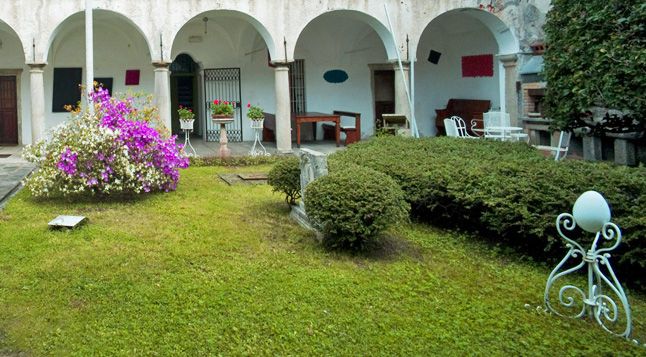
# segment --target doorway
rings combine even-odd
[[[15,76],[0,76],[0,145],[18,145],[18,130],[17,95],[17,85]]]
[[[395,113],[395,73],[393,69],[381,69],[373,71],[373,91],[374,95],[375,121],[375,129],[380,129],[383,125],[382,113],[383,114]]]
[[[201,131],[201,123],[204,119],[197,117],[199,111],[196,105],[198,103],[197,94],[197,85],[196,76],[197,64],[193,61],[192,57],[186,54],[180,54],[170,66],[171,74],[171,101],[172,111],[171,109],[172,118],[171,129],[173,134],[180,134],[181,130],[179,120],[179,114],[176,112],[180,105],[187,108],[191,108],[196,115],[196,119],[194,123],[194,134],[199,134]]]

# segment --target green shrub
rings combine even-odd
[[[354,165],[348,169],[331,173],[314,181],[307,186],[304,199],[307,215],[325,236],[325,244],[329,246],[356,249],[361,249],[369,242],[377,238],[379,234],[391,224],[406,220],[408,216],[409,207],[404,198],[404,193],[393,179],[384,174],[371,169]]]
[[[216,156],[210,156],[208,157],[190,157],[190,163],[191,167],[219,166],[232,167],[248,166],[266,164],[271,164],[283,160],[283,157],[279,156],[232,156],[223,158]]]
[[[300,174],[299,159],[291,156],[277,162],[268,174],[268,182],[272,187],[274,192],[281,192],[285,194],[285,200],[288,205],[294,205],[300,197]]]
[[[556,126],[564,128],[592,106],[631,111],[642,126],[646,125],[646,84],[643,73],[646,63],[646,26],[646,3],[642,0],[593,0],[585,1],[553,0],[544,27],[548,46],[545,55],[545,77],[548,84],[545,100],[547,116],[551,118]]]
[[[643,285],[646,274],[646,172],[645,167],[631,168],[608,164],[571,160],[555,162],[523,143],[457,140],[452,138],[433,138],[417,139],[393,137],[385,137],[359,143],[331,156],[329,165],[331,173],[357,162],[392,177],[402,187],[411,206],[413,217],[440,226],[467,230],[487,237],[496,243],[510,246],[525,254],[540,258],[561,258],[565,252],[565,247],[558,237],[554,224],[559,213],[571,212],[573,203],[580,194],[589,190],[599,191],[610,204],[614,221],[621,227],[625,240],[613,254],[613,264],[619,268],[621,277]],[[579,237],[588,244],[592,235]]]

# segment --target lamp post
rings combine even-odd
[[[556,221],[556,227],[559,234],[565,241],[569,250],[565,256],[550,274],[547,280],[544,297],[546,308],[557,315],[575,318],[590,316],[606,331],[615,335],[628,338],[632,329],[630,306],[623,289],[610,265],[609,252],[615,249],[621,242],[621,232],[618,226],[610,222],[611,214],[607,202],[600,193],[593,191],[587,191],[580,196],[574,204],[572,214],[566,213],[560,214]],[[550,301],[550,291],[559,279],[583,269],[587,266],[587,292],[575,285],[566,282],[558,291],[558,302],[560,307],[552,305]],[[578,243],[566,236],[562,228],[568,231],[573,231],[577,225],[586,232],[595,233],[595,239],[587,251]],[[566,264],[571,260],[576,264]],[[610,243],[603,248],[605,241]]]

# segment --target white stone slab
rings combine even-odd
[[[60,215],[47,224],[52,228],[73,228],[85,222],[87,218],[83,216],[74,216]]]

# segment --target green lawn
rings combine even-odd
[[[25,190],[15,197],[0,214],[0,354],[67,355],[211,354],[384,355],[491,355],[646,354],[646,349],[609,335],[588,321],[563,319],[537,312],[549,268],[506,256],[460,235],[419,225],[400,227],[392,231],[385,248],[369,255],[359,256],[324,251],[308,232],[291,222],[282,196],[272,193],[268,186],[227,186],[216,177],[217,172],[268,171],[267,165],[237,169],[207,167],[185,170],[177,192],[150,196],[130,202],[92,203],[65,203],[34,201]],[[48,231],[46,223],[57,214],[81,214],[90,217],[89,225],[74,231]],[[646,299],[631,292],[637,339],[646,340]]]

